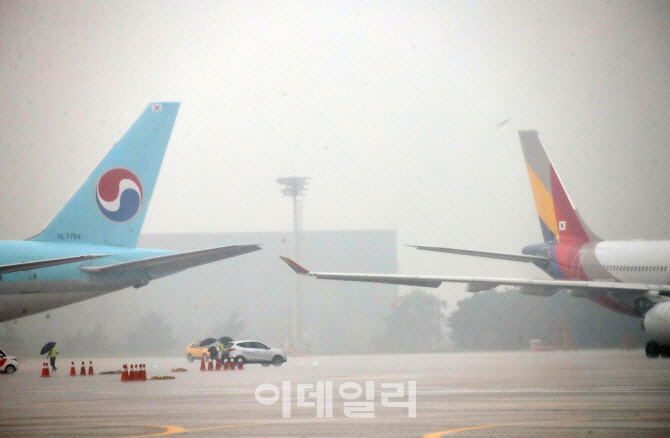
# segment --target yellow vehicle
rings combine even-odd
[[[200,347],[200,341],[196,341],[196,342],[189,344],[187,348],[187,358],[189,362],[193,362],[194,359],[204,357],[205,361],[209,359],[208,351],[208,347]]]

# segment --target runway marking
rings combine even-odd
[[[248,423],[244,424],[239,424],[219,426],[206,427],[202,428],[186,429],[176,426],[148,425],[131,425],[129,426],[163,428],[167,429],[163,432],[153,434],[143,435],[136,435],[125,437],[123,438],[142,438],[158,436],[175,435],[173,434],[187,433],[199,431],[232,428],[270,424],[273,423]]]
[[[478,426],[463,428],[447,430],[428,434],[423,436],[423,438],[439,438],[445,435],[455,433],[474,430],[490,428],[504,427],[537,424],[577,422],[600,421],[627,420],[643,420],[665,418],[669,418],[670,415],[664,414],[665,415],[643,416],[609,417],[599,418],[595,417],[591,418],[563,419],[564,420],[544,420],[524,422],[498,424]]]
[[[322,380],[363,380],[380,379],[378,380],[385,379],[402,379],[417,378],[422,377],[415,375],[402,375],[398,376],[358,376],[336,377],[327,377]]]
[[[552,407],[558,407],[565,406],[563,407],[574,406],[613,406],[617,403],[607,402],[609,403],[591,402],[540,402],[538,403],[521,403],[522,406],[543,407],[543,406]]]
[[[124,438],[133,438],[146,437],[166,435],[183,432],[185,429],[175,426],[148,425],[137,425],[137,427],[146,427],[161,428],[165,428],[167,431],[155,434],[143,435],[137,435],[126,437]]]

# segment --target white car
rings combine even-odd
[[[252,340],[241,340],[229,343],[225,346],[229,353],[229,356],[233,359],[241,358],[244,363],[259,363],[267,367],[271,364],[275,366],[280,366],[287,361],[287,354],[282,350],[269,347],[263,343]]]
[[[12,374],[18,370],[18,359],[15,357],[6,355],[3,350],[0,349],[0,372],[8,374]]]

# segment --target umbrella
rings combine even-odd
[[[42,348],[40,354],[41,355],[45,354],[53,348],[56,344],[56,342],[47,342]]]
[[[214,343],[218,341],[214,338],[208,338],[200,342],[200,347],[203,347]]]
[[[220,338],[219,337],[219,342],[225,345],[226,343],[233,342],[233,339],[231,337],[225,336]]]

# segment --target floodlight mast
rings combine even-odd
[[[304,196],[305,194],[308,177],[286,177],[275,180],[280,184],[285,186],[281,191],[283,195],[293,197],[294,234],[295,250],[295,260],[301,263],[302,217],[302,201],[297,198],[300,196]],[[297,350],[301,350],[301,297],[300,290],[301,278],[297,275],[295,289],[291,297],[291,306],[290,331],[293,345],[291,346]]]

